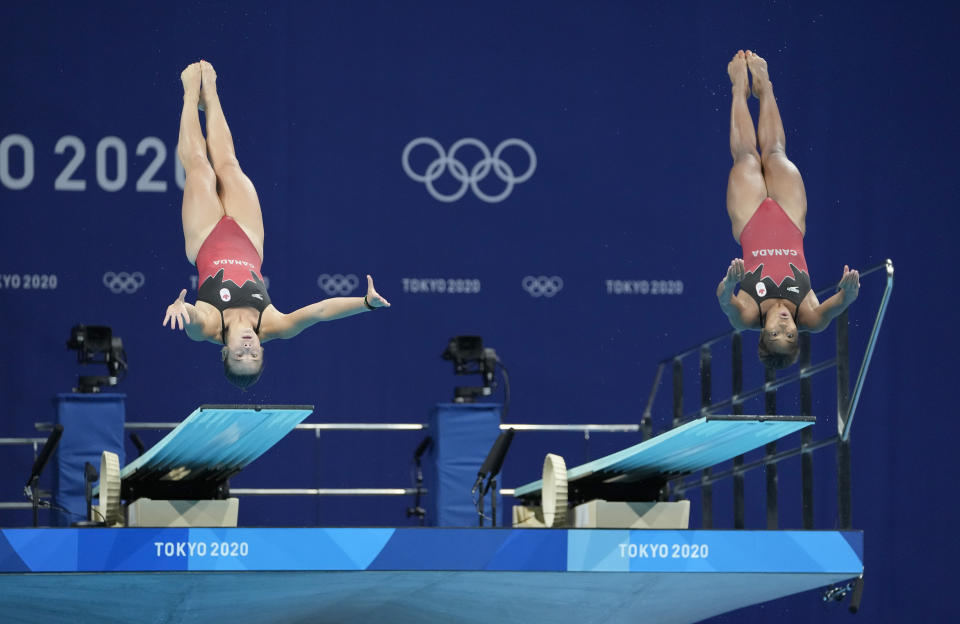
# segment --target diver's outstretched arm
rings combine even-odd
[[[167,326],[168,321],[172,330],[183,329],[192,340],[199,341],[207,340],[209,337],[204,331],[207,319],[205,314],[200,308],[185,301],[187,290],[183,288],[177,299],[171,304],[167,308],[163,322],[163,326]]]
[[[727,316],[735,330],[740,331],[754,327],[759,319],[759,313],[754,306],[744,302],[735,291],[738,283],[742,280],[745,271],[743,260],[738,258],[732,261],[725,277],[717,287],[717,296],[720,307]]]
[[[844,312],[858,297],[860,285],[858,271],[851,269],[845,264],[843,275],[838,285],[838,292],[823,302],[814,307],[812,311],[804,315],[806,329],[814,333],[821,332],[829,325],[832,320]]]
[[[371,276],[367,274],[368,289],[365,297],[336,297],[323,300],[309,305],[287,314],[281,314],[277,320],[271,323],[271,337],[286,338],[291,338],[318,322],[336,320],[383,307],[389,307],[390,303],[375,290]]]

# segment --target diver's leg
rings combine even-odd
[[[769,78],[766,60],[747,50],[746,57],[752,78],[754,95],[759,101],[758,126],[758,136],[764,178],[768,195],[778,203],[804,233],[807,203],[804,185],[799,169],[785,155],[785,133],[771,82]]]
[[[178,156],[186,174],[182,202],[182,220],[186,255],[191,263],[195,263],[197,254],[203,242],[224,214],[222,205],[216,191],[216,179],[214,171],[207,159],[207,148],[199,121],[198,104],[201,84],[200,63],[193,63],[184,70],[181,75],[184,91],[177,149]]]
[[[211,64],[201,60],[201,71],[202,77],[201,98],[205,107],[207,138],[207,150],[217,178],[217,191],[226,214],[235,219],[250,239],[263,259],[264,230],[260,204],[255,187],[241,169],[235,153],[232,135],[226,121],[218,95],[216,83],[217,74]]]
[[[739,242],[740,234],[745,226],[767,194],[759,154],[757,150],[757,138],[747,104],[749,93],[749,86],[745,54],[741,49],[727,65],[732,84],[732,98],[730,124],[730,145],[733,163],[728,179],[726,202],[734,237]]]

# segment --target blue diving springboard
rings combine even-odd
[[[634,486],[646,481],[662,482],[667,479],[707,468],[726,461],[812,425],[816,421],[814,416],[746,415],[711,415],[694,420],[618,452],[568,470],[567,477],[571,490],[580,490],[581,498],[589,496],[586,491],[594,486],[604,491],[601,495],[610,496],[610,489],[630,490]],[[520,498],[539,498],[543,480],[538,480],[514,489],[514,496]]]
[[[130,500],[142,496],[173,499],[178,498],[219,498],[224,492],[217,492],[226,481],[277,443],[313,412],[313,406],[299,405],[202,405],[155,445],[120,471],[122,499]]]

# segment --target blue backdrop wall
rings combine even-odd
[[[738,48],[752,48],[768,59],[786,129],[788,154],[804,174],[809,202],[807,256],[815,288],[837,281],[845,263],[862,269],[893,258],[899,281],[857,417],[854,445],[854,525],[865,530],[868,621],[946,621],[947,607],[927,598],[950,589],[947,579],[958,555],[951,519],[957,512],[949,461],[957,433],[952,397],[957,299],[935,269],[950,263],[957,227],[956,10],[950,3],[684,2],[345,2],[195,3],[35,2],[0,9],[0,210],[0,294],[4,334],[0,373],[0,436],[34,435],[33,422],[52,419],[51,397],[74,386],[78,365],[63,345],[74,323],[110,325],[126,344],[131,372],[117,389],[127,393],[127,420],[175,422],[201,403],[305,403],[318,405],[311,422],[425,422],[433,404],[448,400],[458,380],[439,355],[453,334],[480,334],[511,370],[509,423],[636,423],[647,399],[656,361],[727,328],[713,293],[730,259],[738,255],[724,207],[730,86],[725,65]],[[180,70],[200,57],[212,61],[241,164],[260,192],[266,232],[264,271],[276,306],[284,312],[340,292],[359,294],[369,272],[392,309],[315,327],[292,341],[268,343],[263,380],[242,395],[224,381],[216,348],[160,327],[165,307],[184,286],[195,293],[195,272],[184,257],[175,151],[181,97]],[[419,433],[296,433],[233,483],[245,487],[406,487]],[[250,525],[406,525],[406,499],[303,499],[244,500],[241,522]],[[537,479],[544,452],[562,452],[575,464],[636,442],[631,435],[519,435],[505,466],[505,487]],[[460,139],[471,139],[454,152],[467,169],[496,149],[516,181],[508,184],[480,168],[476,185],[460,185],[448,169],[430,185],[420,181],[440,152],[448,154]],[[809,595],[740,614],[737,621],[843,619]],[[853,352],[860,353],[881,293],[881,279],[869,276],[851,316]],[[817,526],[832,529],[835,507],[829,455],[818,470]],[[818,380],[816,412],[826,436],[836,425],[834,387]],[[3,450],[10,475],[27,474],[30,450]],[[783,526],[800,526],[797,497],[783,495]],[[830,357],[833,330],[813,338],[815,358]],[[4,479],[0,499],[19,498],[20,476]],[[751,526],[764,526],[760,494],[750,502]],[[5,511],[0,524],[25,525],[30,517]],[[796,399],[781,396],[781,412],[798,413]],[[667,404],[657,401],[660,423],[670,418]],[[749,367],[748,384],[760,382],[759,367]],[[731,526],[722,502],[716,525]],[[787,466],[781,476],[785,489],[796,477]]]

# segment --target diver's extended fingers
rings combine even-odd
[[[166,315],[164,319],[163,326],[166,326],[169,320],[171,330],[177,329],[178,314],[173,310],[173,306],[167,308]]]

